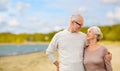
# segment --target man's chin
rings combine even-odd
[[[71,33],[77,33],[81,31],[79,31],[74,31]]]
[[[78,30],[73,30],[72,33],[77,33],[81,31],[77,29]]]

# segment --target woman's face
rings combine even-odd
[[[91,40],[96,39],[97,36],[95,34],[93,29],[90,29],[87,33],[87,40]]]

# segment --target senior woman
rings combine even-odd
[[[95,26],[91,27],[88,29],[87,37],[88,45],[85,49],[84,60],[85,71],[112,71],[112,69],[111,62],[106,59],[105,57],[106,53],[107,55],[108,53],[107,49],[103,46],[99,44],[98,43],[98,42],[103,36],[101,31],[99,27]]]

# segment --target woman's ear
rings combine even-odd
[[[98,39],[98,35],[95,35],[95,38]]]

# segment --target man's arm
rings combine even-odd
[[[110,52],[107,52],[106,56],[105,54],[105,60],[104,58],[105,62],[106,71],[112,71],[112,67],[111,63],[112,55]]]
[[[55,59],[54,52],[57,50],[58,46],[58,35],[55,35],[51,41],[46,51],[46,54],[51,61],[57,66],[57,71],[59,71],[59,63],[56,58]]]
[[[60,62],[56,61],[53,63],[56,65],[57,69],[57,71],[59,71],[59,63]]]
[[[105,56],[106,60],[108,60],[110,63],[112,59],[112,55],[109,51]]]
[[[49,53],[47,50],[46,53],[48,57],[53,63],[55,65],[57,69],[57,71],[59,71],[59,63],[54,56],[53,53]]]

